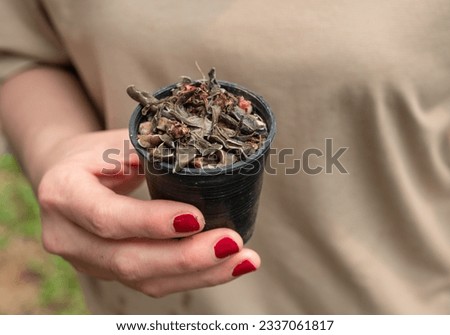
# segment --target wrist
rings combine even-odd
[[[17,157],[21,164],[25,173],[29,178],[35,191],[45,172],[54,165],[62,154],[59,149],[64,142],[78,135],[95,131],[101,129],[100,122],[94,109],[84,92],[76,76],[63,69],[48,67],[42,67],[23,72],[7,80],[0,89],[0,113],[5,132]]]

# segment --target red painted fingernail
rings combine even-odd
[[[228,237],[225,237],[220,240],[217,243],[214,247],[215,254],[217,258],[224,258],[228,256],[238,252],[239,251],[239,247],[237,243],[232,239]]]
[[[246,260],[244,260],[244,261],[237,265],[234,269],[232,273],[233,276],[236,277],[256,270],[256,268],[250,261]]]
[[[174,226],[176,232],[184,233],[187,232],[193,232],[199,230],[200,226],[200,225],[196,218],[191,214],[183,214],[174,218],[173,222],[173,226]]]

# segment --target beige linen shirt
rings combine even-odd
[[[256,231],[249,245],[261,254],[262,269],[225,285],[176,294],[160,299],[152,299],[114,282],[105,282],[83,276],[81,280],[90,306],[95,313],[271,314],[332,313],[450,313],[450,2],[441,0],[418,1],[394,0],[363,1],[357,0],[289,0],[283,1],[227,0],[156,1],[152,0],[2,0],[0,4],[0,75],[2,80],[37,64],[73,65],[97,109],[103,114],[107,128],[125,128],[134,105],[124,91],[129,84],[151,91],[177,81],[181,74],[199,78],[195,61],[206,71],[216,66],[219,79],[236,82],[262,95],[270,103],[278,122],[278,131],[263,189]]]

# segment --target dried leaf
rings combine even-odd
[[[140,91],[133,86],[127,88],[128,95],[143,106],[142,111],[143,116],[150,111],[147,121],[140,124],[139,129],[138,143],[149,151],[150,155],[154,160],[173,162],[173,171],[177,172],[188,166],[196,168],[211,168],[224,167],[246,158],[255,153],[267,137],[267,126],[260,116],[255,113],[250,101],[241,96],[236,96],[222,88],[216,79],[216,72],[213,67],[208,74],[209,79],[193,82],[191,78],[183,76],[170,96],[159,100],[144,91]]]
[[[195,147],[189,146],[187,147],[178,147],[176,151],[176,159],[174,167],[174,172],[177,172],[188,166],[188,165],[196,156],[197,151],[196,151]]]

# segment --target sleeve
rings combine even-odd
[[[68,56],[56,32],[53,28],[50,20],[40,0],[0,0],[0,85],[7,79],[15,74],[38,65],[42,64],[62,66],[70,64]]]

